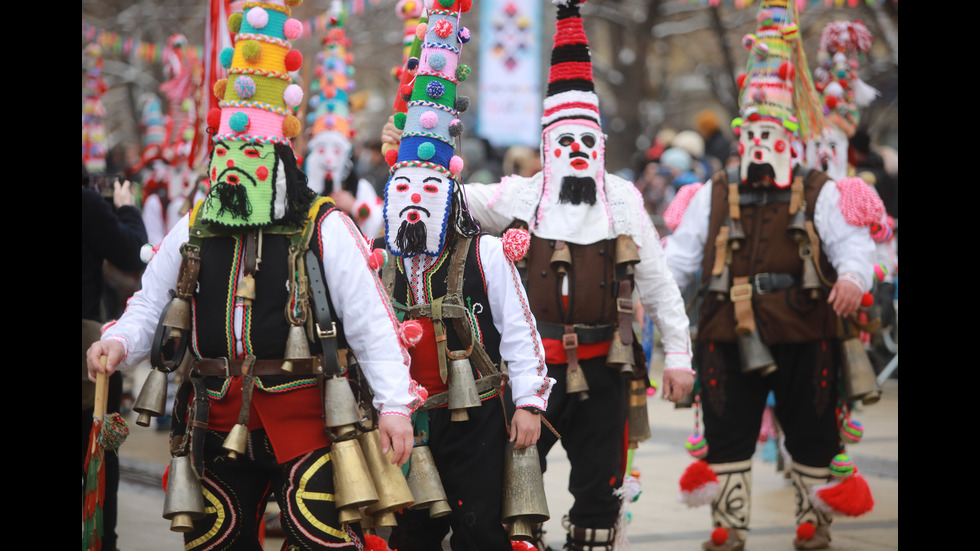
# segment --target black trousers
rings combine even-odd
[[[441,551],[443,540],[451,529],[450,545],[454,551],[511,551],[512,547],[506,531],[501,522],[504,455],[508,436],[505,429],[504,409],[499,395],[483,400],[481,407],[468,409],[469,421],[451,422],[451,412],[446,408],[429,410],[429,445],[452,511],[450,515],[434,519],[429,517],[428,509],[415,511],[406,509],[396,515],[398,526],[392,529],[388,547],[402,551]]]
[[[764,378],[757,372],[742,374],[737,343],[704,342],[698,345],[698,374],[702,397],[705,434],[709,450],[706,459],[709,463],[723,463],[749,460],[755,452],[768,393],[772,391],[775,397],[775,414],[784,432],[786,448],[795,462],[814,467],[827,467],[840,448],[837,418],[839,349],[837,341],[829,340],[794,344],[771,345],[770,351],[779,369]]]
[[[334,499],[333,465],[328,447],[318,449],[281,464],[277,462],[272,447],[263,429],[249,432],[249,445],[246,453],[233,460],[224,457],[221,447],[227,432],[208,431],[205,446],[205,471],[202,482],[207,514],[204,518],[195,521],[193,530],[184,534],[185,550],[212,549],[261,551],[258,534],[270,493],[274,493],[281,510],[281,523],[286,536],[282,549],[298,550],[339,549],[352,549],[363,546],[363,536],[359,523],[348,526],[338,523]]]
[[[607,367],[604,356],[579,362],[589,388],[587,400],[580,400],[579,394],[567,394],[567,364],[548,364],[548,375],[556,379],[545,416],[561,436],[561,443],[567,453],[571,468],[568,488],[575,499],[569,514],[569,521],[576,526],[586,528],[610,528],[615,526],[619,516],[621,501],[613,492],[622,486],[624,442],[628,405],[625,399],[626,380],[619,370]],[[543,472],[546,468],[546,456],[558,439],[550,430],[543,428],[538,444]]]

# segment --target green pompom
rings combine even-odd
[[[464,82],[469,75],[471,71],[470,67],[466,65],[459,65],[456,70],[456,77],[459,82]]]
[[[399,112],[394,114],[394,119],[393,119],[395,127],[400,130],[404,130],[405,125],[407,117],[406,113]]]
[[[243,17],[243,13],[234,13],[228,17],[228,23],[229,31],[233,33],[238,33],[240,30]]]
[[[241,53],[244,58],[245,59],[250,62],[257,62],[261,56],[261,44],[257,41],[253,40],[249,40],[241,45]]]

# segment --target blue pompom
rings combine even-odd
[[[436,99],[441,97],[445,91],[445,86],[441,82],[435,81],[430,81],[426,87],[426,91],[429,96]]]
[[[243,132],[247,130],[249,126],[249,118],[247,114],[239,111],[232,114],[229,118],[229,127],[235,132]]]
[[[435,153],[435,148],[433,144],[428,142],[424,142],[419,145],[417,149],[417,154],[420,159],[426,161],[432,158]]]
[[[231,67],[234,55],[234,47],[227,47],[222,50],[219,55],[219,62],[223,68],[228,69]]]
[[[446,64],[446,59],[445,55],[439,52],[436,52],[429,55],[428,60],[429,66],[436,71],[442,71]]]

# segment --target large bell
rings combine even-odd
[[[792,239],[797,243],[801,243],[805,242],[809,239],[806,224],[806,217],[802,208],[799,208],[791,217],[787,227],[787,232]]]
[[[726,263],[720,275],[712,275],[709,283],[708,292],[715,293],[722,296],[718,298],[727,299],[730,295],[730,285],[731,279],[729,275],[729,268]]]
[[[206,514],[204,499],[199,477],[192,464],[189,456],[172,457],[168,473],[168,477],[164,503],[163,518],[171,520],[171,530],[175,532],[190,532],[193,528],[193,521],[203,518]]]
[[[572,260],[570,250],[567,244],[562,243],[560,247],[556,246],[552,254],[550,261],[550,265],[559,273],[563,274],[567,272]]]
[[[429,447],[424,445],[417,445],[412,449],[409,470],[406,478],[415,502],[411,509],[429,509],[431,518],[437,518],[449,514],[451,510],[448,505],[444,488]]]
[[[639,443],[651,437],[647,407],[647,403],[646,384],[644,380],[633,378],[629,383],[628,435],[629,447],[635,449]]]
[[[567,369],[566,392],[569,394],[578,393],[581,401],[582,400],[588,399],[588,392],[589,388],[585,377],[581,367],[580,366],[573,369]]]
[[[366,512],[373,517],[375,522],[379,522],[384,514],[393,512],[411,506],[415,501],[402,470],[391,462],[394,452],[390,448],[387,454],[383,454],[379,429],[374,429],[369,431],[361,432],[357,437],[367,464],[373,483],[379,497],[378,502],[367,507]]]
[[[729,233],[728,240],[732,250],[739,250],[746,240],[746,236],[740,219],[734,218],[736,219],[729,218],[728,221]]]
[[[751,332],[744,334],[739,334],[737,338],[742,373],[747,373],[758,371],[764,377],[776,371],[777,366],[767,346],[762,341],[757,328],[753,328]]]
[[[613,336],[606,359],[606,365],[609,367],[618,368],[631,373],[634,361],[634,352],[631,346],[622,342],[618,327]]]
[[[325,385],[325,406],[326,426],[337,431],[336,437],[348,437],[354,429],[354,425],[361,420],[361,414],[348,379],[342,376],[326,378]]]
[[[179,338],[182,331],[191,329],[191,314],[189,302],[186,300],[175,296],[170,302],[163,324],[166,327],[172,328],[171,333],[172,338]]]
[[[505,454],[502,508],[502,522],[510,525],[509,534],[512,540],[531,541],[531,526],[542,523],[550,519],[544,487],[539,454],[536,446],[532,445],[518,450],[514,449],[514,444],[509,442]]]
[[[870,405],[879,401],[881,396],[881,389],[873,368],[863,344],[858,337],[850,337],[842,341],[841,348],[841,374],[843,378],[845,399],[849,403],[859,400],[865,405]]]
[[[379,497],[372,480],[366,460],[356,438],[332,442],[330,454],[333,465],[334,491],[335,506],[339,512],[344,511],[345,516],[350,519],[354,513],[359,521],[360,515],[359,508],[372,505],[378,501]]]
[[[469,418],[466,409],[481,406],[470,362],[467,358],[452,360],[449,368],[448,385],[448,407],[451,412],[451,421],[465,421]]]
[[[162,417],[166,415],[167,382],[167,374],[157,369],[152,369],[144,382],[133,408],[138,414],[137,425],[148,428],[151,417]]]
[[[633,264],[640,262],[640,258],[638,254],[638,249],[632,237],[627,234],[622,234],[617,237],[615,247],[616,254],[615,259],[617,264],[622,264],[626,263]]]
[[[288,334],[284,358],[285,360],[282,366],[283,371],[291,372],[293,368],[292,360],[307,359],[311,357],[309,343],[303,325],[291,325]]]

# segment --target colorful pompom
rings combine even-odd
[[[239,111],[232,114],[229,118],[228,122],[229,126],[233,132],[238,132],[238,133],[247,131],[249,126],[249,118],[247,114]]]
[[[428,63],[431,68],[438,72],[442,71],[442,70],[446,65],[447,61],[445,55],[439,52],[436,52],[429,55],[428,59]]]
[[[303,28],[302,23],[298,20],[290,17],[284,24],[283,31],[286,38],[290,40],[296,40],[301,36]]]
[[[419,23],[417,27],[415,32],[416,38],[420,40],[420,41],[424,41],[424,38],[427,31],[427,23]]]
[[[219,127],[221,118],[221,108],[216,107],[209,110],[207,117],[207,124],[209,127],[217,129]]]
[[[404,129],[406,121],[407,121],[407,117],[406,113],[399,112],[394,114],[393,121],[394,124],[397,129],[402,130]]]
[[[399,325],[399,337],[402,344],[407,348],[412,348],[421,340],[423,333],[423,329],[420,323],[416,320],[406,320]]]
[[[467,96],[458,96],[455,102],[454,106],[457,112],[465,112],[469,108],[470,104],[470,98]]]
[[[689,454],[696,459],[702,459],[708,454],[708,444],[702,433],[697,433],[689,436],[685,444],[685,447]]]
[[[867,292],[862,295],[861,304],[862,307],[867,308],[871,306],[874,302],[874,297],[872,293]]]
[[[814,537],[815,533],[815,526],[811,521],[807,521],[802,523],[797,526],[796,535],[798,540],[806,541],[810,540]]]
[[[469,65],[462,65],[457,66],[456,73],[456,77],[459,82],[464,82],[467,78],[471,72]]]
[[[516,262],[524,258],[528,250],[530,242],[530,238],[529,233],[525,230],[516,228],[512,228],[505,231],[502,236],[502,240],[503,250],[506,258],[512,262]]]
[[[424,142],[419,144],[416,151],[418,158],[422,160],[427,161],[433,157],[435,153],[435,147],[432,143],[428,142]]]
[[[303,58],[302,54],[299,50],[293,49],[286,54],[284,61],[286,70],[290,72],[298,70],[302,65]]]
[[[251,26],[256,29],[263,29],[268,23],[269,19],[269,15],[267,11],[260,7],[253,7],[244,15]]]
[[[795,69],[792,63],[788,62],[784,62],[780,64],[777,72],[780,79],[787,81],[792,80],[795,75]]]
[[[445,89],[444,85],[440,82],[436,81],[430,81],[426,86],[426,93],[432,98],[437,99],[441,97],[444,93]]]
[[[246,61],[252,63],[256,63],[261,59],[262,47],[258,41],[252,40],[246,40],[241,46],[241,54]]]
[[[457,36],[461,43],[465,44],[469,42],[471,38],[471,33],[467,27],[461,27],[457,34]]]
[[[888,273],[887,269],[884,265],[879,263],[874,266],[874,270],[876,279],[880,282],[884,281]]]
[[[147,263],[154,257],[157,251],[156,247],[149,243],[142,245],[140,252],[140,258],[142,262]]]
[[[726,528],[719,526],[712,531],[711,536],[711,540],[715,545],[720,546],[727,542],[728,538],[728,532]]]
[[[288,138],[295,138],[300,134],[302,126],[298,118],[292,115],[287,115],[283,121],[282,127],[284,136]]]
[[[226,92],[227,79],[220,79],[215,82],[213,88],[213,92],[215,97],[223,100]]]
[[[244,16],[240,13],[234,13],[228,17],[228,27],[230,32],[236,34],[240,31],[241,25]]]
[[[451,159],[449,165],[449,169],[452,174],[455,175],[459,174],[462,170],[464,166],[464,162],[462,158],[454,155]]]
[[[845,478],[854,474],[856,468],[854,462],[845,454],[838,454],[833,459],[830,465],[831,476],[835,478]]]
[[[398,148],[393,146],[384,153],[385,160],[389,167],[393,165],[397,162],[398,154]],[[385,145],[390,145],[389,143]]]
[[[811,497],[815,507],[827,514],[855,517],[862,515],[872,510],[874,505],[874,500],[867,482],[847,455],[841,454],[834,458],[831,464],[831,474],[836,480],[828,484],[811,488]]]
[[[223,68],[228,69],[231,67],[234,55],[234,48],[228,47],[222,50],[219,55],[219,62]]]
[[[422,127],[428,129],[432,129],[437,125],[438,121],[438,117],[436,113],[432,111],[424,111],[420,116],[419,121]]]
[[[252,97],[256,91],[256,82],[249,76],[243,75],[236,78],[234,87],[236,92],[241,99],[247,99]]]
[[[702,460],[693,463],[686,468],[680,479],[681,501],[690,507],[710,504],[719,493],[720,488],[717,476],[708,463]]]
[[[368,259],[368,262],[371,269],[376,271],[382,268],[386,262],[387,258],[386,249],[376,248],[372,252]]]
[[[384,539],[376,535],[370,534],[364,534],[365,546],[365,551],[391,551]]]
[[[862,424],[858,421],[848,419],[847,423],[840,428],[840,438],[845,442],[849,444],[856,444],[862,439],[864,430]]]
[[[449,132],[450,136],[455,137],[462,135],[463,130],[463,126],[462,122],[458,119],[453,119],[450,123],[449,128]]]
[[[304,96],[302,87],[296,84],[291,84],[286,87],[283,94],[283,98],[286,105],[291,108],[295,107],[301,104]]]
[[[450,36],[454,31],[455,27],[449,20],[445,19],[441,19],[436,22],[434,26],[433,31],[437,36],[444,39]]]

